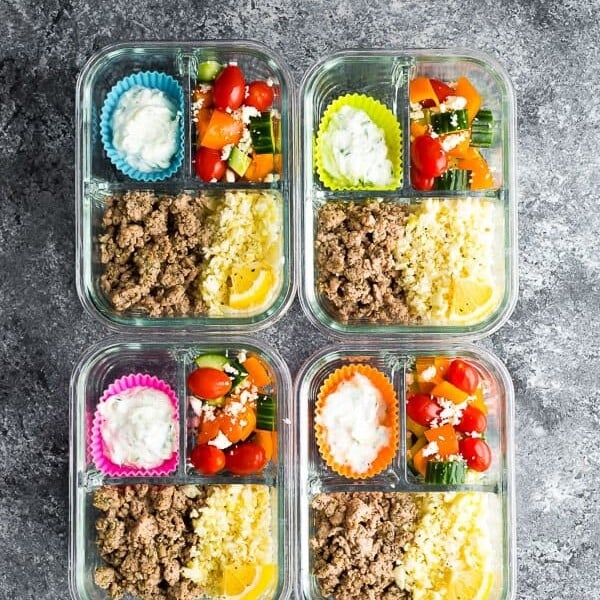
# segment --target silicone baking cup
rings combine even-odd
[[[113,463],[106,454],[101,430],[102,424],[102,417],[98,408],[94,414],[90,439],[90,454],[95,465],[103,473],[112,477],[139,477],[162,476],[172,473],[177,468],[179,456],[177,449],[173,453],[171,457],[155,468],[139,468],[129,465],[120,465]],[[157,390],[167,395],[173,407],[173,422],[176,432],[178,431],[179,415],[178,399],[172,388],[165,382],[154,376],[138,373],[122,377],[111,384],[104,392],[99,402],[98,407],[110,398],[127,390],[138,388],[149,388]],[[174,446],[178,448],[178,442]]]
[[[348,94],[338,98],[329,104],[324,113],[320,123],[315,142],[315,159],[317,172],[324,186],[334,191],[387,190],[396,189],[400,184],[402,177],[402,167],[401,152],[402,148],[400,124],[390,109],[376,99],[360,94]],[[362,183],[358,184],[352,184],[347,181],[337,179],[329,174],[324,166],[321,149],[322,137],[329,127],[332,119],[343,106],[347,106],[364,111],[369,117],[384,133],[387,150],[387,155],[392,164],[392,180],[389,184],[382,186]]]
[[[320,452],[327,465],[338,474],[348,478],[357,479],[364,479],[379,474],[390,465],[397,451],[399,440],[398,403],[392,384],[386,376],[374,367],[362,364],[355,364],[341,367],[328,376],[319,390],[315,407],[315,428],[316,442]],[[317,422],[317,416],[321,414],[329,396],[344,382],[349,381],[357,372],[368,378],[372,385],[379,391],[381,400],[386,405],[385,418],[379,423],[391,429],[389,443],[382,448],[367,470],[362,472],[355,471],[350,465],[337,462],[332,455],[327,440],[327,429]]]
[[[154,71],[147,71],[133,74],[121,80],[114,85],[108,94],[103,105],[101,113],[100,126],[101,139],[106,153],[113,165],[120,171],[132,179],[139,181],[149,182],[162,181],[174,175],[182,165],[184,157],[184,127],[183,123],[184,107],[184,93],[180,84],[172,76]],[[171,159],[170,165],[165,169],[147,172],[140,171],[125,161],[123,156],[113,145],[112,117],[122,95],[127,91],[136,86],[160,90],[165,93],[177,108],[179,115],[177,133],[178,143],[176,152]]]

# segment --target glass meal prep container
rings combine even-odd
[[[407,598],[433,597],[462,598],[513,599],[515,595],[515,560],[513,386],[505,367],[493,354],[469,344],[428,343],[384,343],[345,343],[318,351],[305,362],[297,376],[295,390],[299,428],[299,526],[300,564],[299,595],[308,599],[346,597],[402,597],[400,589],[409,591]],[[431,386],[449,382],[455,393],[459,387],[473,392],[462,405],[444,401],[431,413]],[[429,435],[450,427],[461,441],[450,455],[442,451],[443,438]],[[383,440],[383,448],[368,456],[367,451],[379,442],[375,426],[388,426],[391,435]],[[436,468],[420,471],[415,448],[419,447]],[[469,444],[486,444],[490,454],[469,451]],[[484,417],[482,424],[472,418],[477,404]],[[375,398],[373,412],[367,410],[365,397]],[[427,428],[410,418],[429,423]],[[440,466],[453,468],[442,474]],[[352,415],[360,414],[360,424]],[[461,471],[452,470],[462,463]]]
[[[248,586],[260,598],[288,597],[295,577],[294,529],[294,431],[291,426],[291,381],[289,371],[279,355],[259,342],[232,335],[226,339],[208,336],[194,340],[156,335],[144,340],[112,339],[91,347],[75,367],[71,382],[70,558],[68,571],[72,599],[98,600],[111,597],[94,579],[106,587],[124,577],[127,582],[146,580],[146,593],[168,585],[189,586],[191,580],[199,582],[195,594],[180,597],[212,597],[224,592],[233,596]],[[145,426],[152,427],[150,438],[126,455],[128,460],[117,460],[118,445],[110,435],[109,409],[117,411],[137,399],[142,404],[140,388],[146,393],[167,392],[174,403],[174,443],[171,458],[155,469],[149,461],[140,466],[144,448],[161,436],[160,417],[146,418]],[[229,438],[242,439],[223,453],[237,447],[237,460],[228,458],[224,469],[212,468],[195,449],[210,446],[200,438],[211,418]],[[198,377],[193,384],[192,375],[208,368],[203,361],[231,376],[233,388],[218,400],[201,400],[198,396]],[[122,442],[135,438],[135,422],[144,422],[143,406],[135,405],[130,412],[131,419],[115,420]],[[249,437],[233,437],[234,415],[242,415],[240,403],[256,409]],[[240,448],[256,450],[257,443],[263,448],[258,459],[240,457]],[[266,413],[258,407],[263,398],[270,399]],[[141,592],[138,586],[137,593],[126,593],[125,598],[137,598]],[[236,421],[246,427],[250,414]],[[100,430],[96,429],[99,414],[104,418]],[[98,447],[98,430],[103,443]]]
[[[517,232],[515,154],[516,138],[515,95],[506,71],[493,58],[468,50],[344,50],[324,58],[306,73],[301,84],[299,149],[302,156],[300,202],[302,229],[300,246],[304,261],[297,263],[301,305],[311,322],[325,332],[339,336],[406,336],[426,339],[459,338],[473,340],[489,335],[507,321],[517,298]]]
[[[295,100],[291,74],[279,56],[256,42],[245,41],[119,43],[104,48],[90,59],[79,76],[76,99],[76,251],[78,295],[87,311],[110,328],[122,331],[140,327],[155,329],[256,330],[270,325],[284,314],[293,299],[293,214],[292,182]],[[172,141],[176,150],[165,165]]]

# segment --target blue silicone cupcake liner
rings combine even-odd
[[[184,129],[183,125],[184,103],[184,96],[183,89],[177,81],[169,75],[152,71],[133,74],[121,80],[115,84],[106,97],[101,113],[100,126],[101,139],[107,155],[110,160],[117,169],[132,179],[139,181],[152,182],[165,180],[175,174],[183,163],[184,153]],[[162,90],[176,106],[179,114],[178,133],[178,148],[171,160],[169,167],[161,170],[146,172],[138,170],[125,161],[121,153],[113,145],[112,116],[123,93],[136,86]]]

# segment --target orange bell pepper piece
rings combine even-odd
[[[470,395],[447,381],[442,381],[433,388],[431,392],[433,396],[444,398],[450,400],[456,404],[460,404],[466,401],[469,396]]]
[[[242,138],[244,124],[242,120],[237,118],[226,112],[215,108],[212,112],[209,122],[204,133],[200,139],[200,145],[211,149],[220,150],[226,145],[231,144],[235,144]]]
[[[265,153],[267,154],[255,154],[244,176],[245,180],[257,182],[262,181],[267,175],[275,171],[275,160],[273,154]]]
[[[271,383],[271,378],[266,368],[260,360],[255,356],[249,356],[243,364],[253,384],[260,388],[263,388],[267,386]]]
[[[412,103],[419,103],[429,99],[434,102],[435,106],[439,106],[439,100],[428,77],[417,77],[409,81],[409,101]]]
[[[462,76],[457,81],[455,90],[456,96],[463,96],[467,101],[467,107],[469,124],[471,123],[482,105],[482,100],[480,95],[470,81],[466,77]]]
[[[199,141],[203,138],[205,134],[213,112],[213,109],[209,108],[202,108],[194,111],[194,118],[196,130],[197,138]]]
[[[438,447],[438,454],[442,457],[446,457],[451,455],[458,454],[459,450],[458,438],[454,427],[450,424],[446,424],[440,427],[428,429],[425,433],[426,439],[430,442],[436,442]]]
[[[418,473],[424,477],[426,474],[428,458],[423,455],[423,447],[417,451],[413,457],[413,465],[415,469]]]
[[[494,184],[493,176],[485,158],[481,154],[477,148],[470,147],[465,154],[465,156],[457,161],[457,168],[468,170],[472,172],[471,176],[470,189],[475,190],[481,190],[493,188]]]
[[[474,395],[475,399],[470,402],[470,405],[475,407],[479,409],[483,414],[487,414],[488,412],[487,406],[484,399],[483,392],[481,385],[476,388]]]
[[[425,134],[428,132],[428,125],[425,123],[417,121],[412,121],[410,124],[410,132],[411,140]]]
[[[197,440],[197,444],[206,444],[210,441],[216,438],[219,433],[220,429],[220,418],[215,416],[215,418],[208,420],[204,417],[198,431]]]
[[[273,455],[274,445],[272,433],[274,432],[264,430],[256,429],[255,434],[254,441],[258,444],[264,449],[267,462],[270,461]]]

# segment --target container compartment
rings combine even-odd
[[[477,517],[482,519],[489,537],[490,551],[485,578],[490,577],[490,597],[496,600],[514,598],[514,557],[513,426],[513,389],[506,368],[492,355],[471,345],[451,346],[435,343],[428,345],[391,343],[387,341],[378,345],[349,343],[320,351],[306,361],[296,380],[296,393],[300,431],[300,534],[301,568],[300,593],[307,598],[336,597],[323,595],[315,574],[324,564],[317,559],[322,542],[315,546],[312,541],[319,532],[316,507],[323,504],[321,494],[355,493],[366,494],[381,492],[395,499],[408,496],[417,503],[434,498],[456,499],[458,507],[463,502],[479,506]],[[429,484],[413,474],[407,459],[409,436],[406,415],[407,397],[414,389],[414,366],[416,357],[422,360],[461,358],[474,367],[484,383],[484,395],[487,405],[487,428],[485,436],[492,452],[492,464],[482,477],[469,477],[462,485]],[[316,396],[327,376],[341,367],[358,363],[373,365],[389,378],[397,394],[400,423],[400,438],[393,462],[382,474],[362,479],[350,479],[337,474],[326,465],[315,440],[314,415]],[[357,517],[362,525],[370,532],[368,537],[376,539],[382,535],[376,533],[370,520]],[[358,542],[349,540],[352,555],[360,551],[351,544]],[[365,589],[355,589],[355,594],[367,594]],[[417,512],[417,522],[421,523],[423,513]],[[443,509],[450,514],[454,509],[449,505]],[[342,532],[348,529],[348,523],[341,523]],[[351,577],[360,577],[357,571]]]
[[[220,494],[219,490],[232,490],[233,497],[240,498],[251,493],[245,486],[254,485],[255,492],[268,501],[270,506],[268,544],[272,549],[273,572],[269,571],[269,586],[262,597],[287,597],[293,581],[293,527],[282,526],[293,523],[295,517],[294,502],[293,452],[294,434],[289,425],[291,385],[289,371],[279,356],[268,348],[237,336],[227,340],[205,338],[196,342],[155,337],[154,339],[138,341],[117,340],[97,345],[88,351],[74,370],[71,387],[71,530],[69,571],[72,598],[101,600],[109,597],[107,592],[94,583],[94,571],[103,564],[96,542],[97,538],[96,523],[103,513],[93,506],[94,494],[104,486],[121,489],[125,486],[177,486],[201,486],[209,490],[209,494]],[[189,435],[191,414],[186,380],[194,357],[209,353],[236,356],[243,351],[260,358],[271,378],[268,387],[276,401],[276,419],[277,445],[264,470],[237,477],[225,470],[214,475],[203,475],[190,465],[190,453],[195,443]],[[88,449],[92,416],[102,393],[115,379],[136,372],[151,373],[173,386],[179,400],[179,464],[176,471],[167,475],[151,477],[110,477],[97,469],[91,459]],[[235,531],[235,522],[222,515],[223,527]],[[233,490],[245,490],[237,497]],[[254,518],[248,513],[245,518]]]
[[[411,337],[477,339],[493,332],[505,322],[515,305],[517,293],[516,239],[515,114],[514,93],[506,72],[493,59],[474,53],[439,50],[408,50],[400,52],[371,50],[355,50],[336,53],[321,60],[304,77],[301,89],[302,125],[301,141],[302,163],[302,249],[307,258],[304,265],[298,264],[302,305],[309,319],[325,332],[341,336],[365,335],[382,337],[404,335]],[[371,198],[403,206],[412,213],[426,210],[427,206],[447,202],[487,203],[495,207],[492,234],[487,243],[490,254],[494,296],[490,301],[488,291],[473,298],[484,304],[482,310],[471,310],[470,319],[456,319],[422,310],[410,312],[408,317],[396,314],[387,301],[383,301],[382,314],[362,312],[348,314],[332,309],[331,301],[319,286],[319,270],[316,221],[321,208],[331,201],[346,205],[364,203]],[[484,189],[458,189],[420,190],[411,185],[411,129],[410,84],[417,77],[435,78],[454,85],[461,76],[468,78],[482,98],[482,107],[490,110],[493,118],[491,146],[484,148],[471,148],[490,168],[495,184]],[[388,105],[400,123],[402,136],[402,182],[397,189],[331,189],[324,186],[316,167],[317,153],[315,142],[325,108],[332,99],[349,92],[369,94]],[[347,296],[343,290],[339,301],[343,308],[371,302],[363,297]],[[470,163],[451,158],[452,168],[468,174],[467,168],[476,169],[471,156]],[[360,279],[375,287],[382,285],[378,278],[363,273]],[[338,274],[343,282],[349,270],[338,265]],[[425,235],[419,244],[439,242]],[[440,292],[447,296],[453,292],[448,288]],[[345,255],[343,247],[334,256]],[[462,250],[454,245],[449,252]],[[374,288],[366,295],[379,293]],[[402,275],[408,286],[411,280]],[[395,291],[396,298],[403,293]]]

